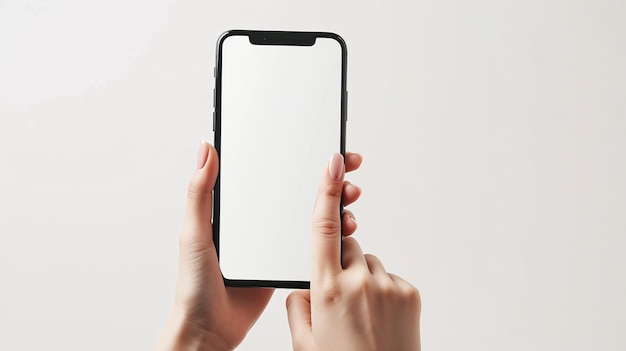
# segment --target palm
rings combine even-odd
[[[209,333],[225,342],[231,348],[236,347],[243,339],[248,331],[258,318],[268,303],[275,289],[225,287],[214,244],[206,238],[212,238],[211,225],[202,225],[195,228],[201,235],[193,235],[189,243],[181,243],[181,263],[178,286],[179,299],[186,302],[187,320],[202,331]]]
[[[225,315],[231,316],[226,324],[231,324],[224,331],[224,337],[230,345],[237,345],[242,341],[249,329],[256,321],[267,305],[273,293],[273,289],[255,288],[244,288],[226,287],[226,294],[228,298],[227,307],[224,311]]]

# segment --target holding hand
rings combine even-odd
[[[179,267],[175,303],[165,331],[161,338],[159,345],[159,350],[232,350],[240,343],[266,306],[273,293],[273,289],[257,288],[245,288],[225,287],[214,244],[211,218],[212,210],[212,193],[218,171],[218,156],[214,147],[203,141],[199,147],[197,169],[193,175],[188,188],[188,197],[183,226],[179,241]]]

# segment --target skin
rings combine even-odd
[[[360,188],[343,179],[344,173],[358,169],[363,159],[358,154],[346,153],[345,164],[341,155],[334,155],[321,181],[313,219],[314,269],[311,291],[294,291],[286,301],[295,350],[327,350],[331,349],[356,350],[419,350],[419,296],[414,288],[399,278],[385,273],[381,263],[373,256],[363,255],[354,238],[345,238],[343,243],[344,257],[343,268],[341,262],[341,227],[345,236],[351,235],[357,228],[353,213],[346,209],[342,218],[339,213],[340,200],[346,206],[356,201],[362,192]],[[226,287],[223,281],[212,236],[212,222],[208,214],[212,213],[212,192],[218,172],[218,157],[214,147],[203,141],[198,148],[197,168],[190,181],[183,225],[179,239],[179,268],[175,301],[165,329],[159,341],[157,350],[232,350],[240,343],[267,305],[274,289]],[[388,341],[395,338],[407,338],[393,345]],[[339,178],[331,176],[331,170],[339,174]],[[332,339],[337,339],[338,344],[332,344]],[[394,347],[400,344],[405,348]]]
[[[344,181],[343,160],[339,154],[335,154],[324,173],[320,182],[313,218],[313,271],[310,291],[303,290],[291,292],[286,302],[294,350],[301,351],[326,350],[396,350],[420,350],[419,321],[421,303],[418,290],[398,276],[387,273],[379,259],[372,255],[364,255],[357,241],[351,237],[341,238],[341,222],[339,209]]]

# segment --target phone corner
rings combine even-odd
[[[237,35],[238,32],[240,32],[240,30],[231,29],[223,32],[218,36],[217,42],[217,46],[220,47],[227,38],[234,35]]]
[[[342,36],[334,32],[326,32],[324,36],[326,36],[326,37],[334,40],[339,44],[341,48],[344,53],[347,53],[347,46],[346,42]]]

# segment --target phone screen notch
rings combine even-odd
[[[257,32],[249,33],[249,39],[252,44],[257,45],[277,45],[300,46],[313,46],[316,41],[316,37],[314,33],[302,32],[265,31],[261,31]]]

